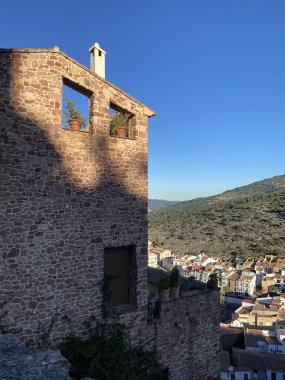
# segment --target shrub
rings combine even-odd
[[[111,136],[112,135],[116,135],[117,132],[119,128],[124,128],[127,130],[131,129],[130,128],[129,120],[130,118],[130,114],[118,112],[111,116],[110,129]]]
[[[160,290],[164,290],[169,289],[169,278],[165,273],[161,273],[159,284],[158,286]]]
[[[83,341],[75,337],[70,338],[67,342],[62,344],[60,348],[63,355],[68,359],[71,364],[70,376],[77,380],[86,377],[91,377],[100,380],[117,380],[118,378],[126,380],[141,380],[150,379],[160,371],[155,352],[148,351],[140,347],[136,347],[132,345],[124,325],[120,324],[113,325],[101,325],[96,334],[87,340]]]
[[[66,100],[66,106],[63,108],[67,109],[64,111],[64,122],[67,127],[69,126],[69,121],[73,119],[79,120],[81,125],[81,128],[85,128],[86,126],[86,118],[82,115],[81,111],[77,110],[76,109],[76,105],[75,101],[74,101],[69,98],[64,98],[65,102]]]
[[[170,275],[169,282],[170,287],[177,287],[179,284],[180,274],[178,269],[176,265],[172,270]]]

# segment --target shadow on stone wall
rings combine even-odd
[[[0,229],[1,269],[0,273],[1,297],[9,300],[8,313],[4,322],[23,339],[42,333],[44,327],[54,320],[55,339],[67,334],[71,327],[62,322],[62,317],[74,321],[73,329],[78,330],[78,325],[91,316],[101,318],[101,295],[98,282],[103,276],[103,249],[107,246],[137,245],[137,265],[146,261],[147,247],[147,201],[145,197],[136,195],[140,186],[139,179],[129,182],[128,172],[122,172],[116,151],[110,145],[110,137],[106,135],[83,135],[79,132],[66,131],[41,123],[41,108],[33,109],[34,104],[32,100],[22,98],[28,77],[20,81],[15,78],[21,68],[20,61],[8,59],[12,53],[5,53],[7,60],[0,60],[0,123],[1,127],[0,146],[0,182],[1,196],[0,200],[1,224]],[[147,162],[137,160],[128,163],[131,175],[147,175]],[[141,271],[137,292],[139,297],[143,298],[146,281],[146,267],[144,276]],[[87,184],[80,181],[80,176],[86,178],[90,175],[94,177]],[[133,190],[127,183],[136,183],[137,189]],[[96,176],[92,172],[92,164],[96,170]],[[37,88],[33,94],[37,98]]]

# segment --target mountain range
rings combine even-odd
[[[148,202],[148,207],[149,211],[157,210],[159,209],[168,207],[178,202],[179,201],[171,201],[159,199],[149,199]]]
[[[158,209],[151,208],[152,200],[149,200],[149,207],[152,211],[149,215],[149,239],[158,246],[167,247],[177,254],[190,253],[196,254],[203,253],[213,256],[221,256],[238,255],[242,257],[270,254],[285,255],[285,174],[226,191],[218,195],[181,202],[165,203],[166,207]]]

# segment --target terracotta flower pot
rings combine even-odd
[[[122,138],[126,137],[126,128],[120,127],[122,128],[118,128],[117,133],[117,137],[121,137]]]
[[[159,298],[160,302],[164,302],[169,300],[169,297],[170,289],[160,289],[159,292]]]
[[[175,299],[179,298],[180,286],[179,284],[177,287],[170,287],[170,295],[169,293],[170,298]]]
[[[70,129],[74,131],[80,131],[80,127],[81,125],[80,121],[76,119],[71,119],[73,120],[69,120]]]

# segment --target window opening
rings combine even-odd
[[[108,280],[108,293],[110,306],[128,305],[131,304],[135,305],[135,247],[131,246],[127,247],[119,247],[105,248],[104,255],[104,278]]]
[[[88,132],[91,130],[90,125],[89,111],[90,107],[90,99],[92,92],[69,80],[63,77],[62,103],[62,128],[71,130]]]
[[[109,113],[110,115],[110,135],[113,136],[123,138],[134,138],[134,121],[133,114],[126,110],[112,103],[110,103]]]

